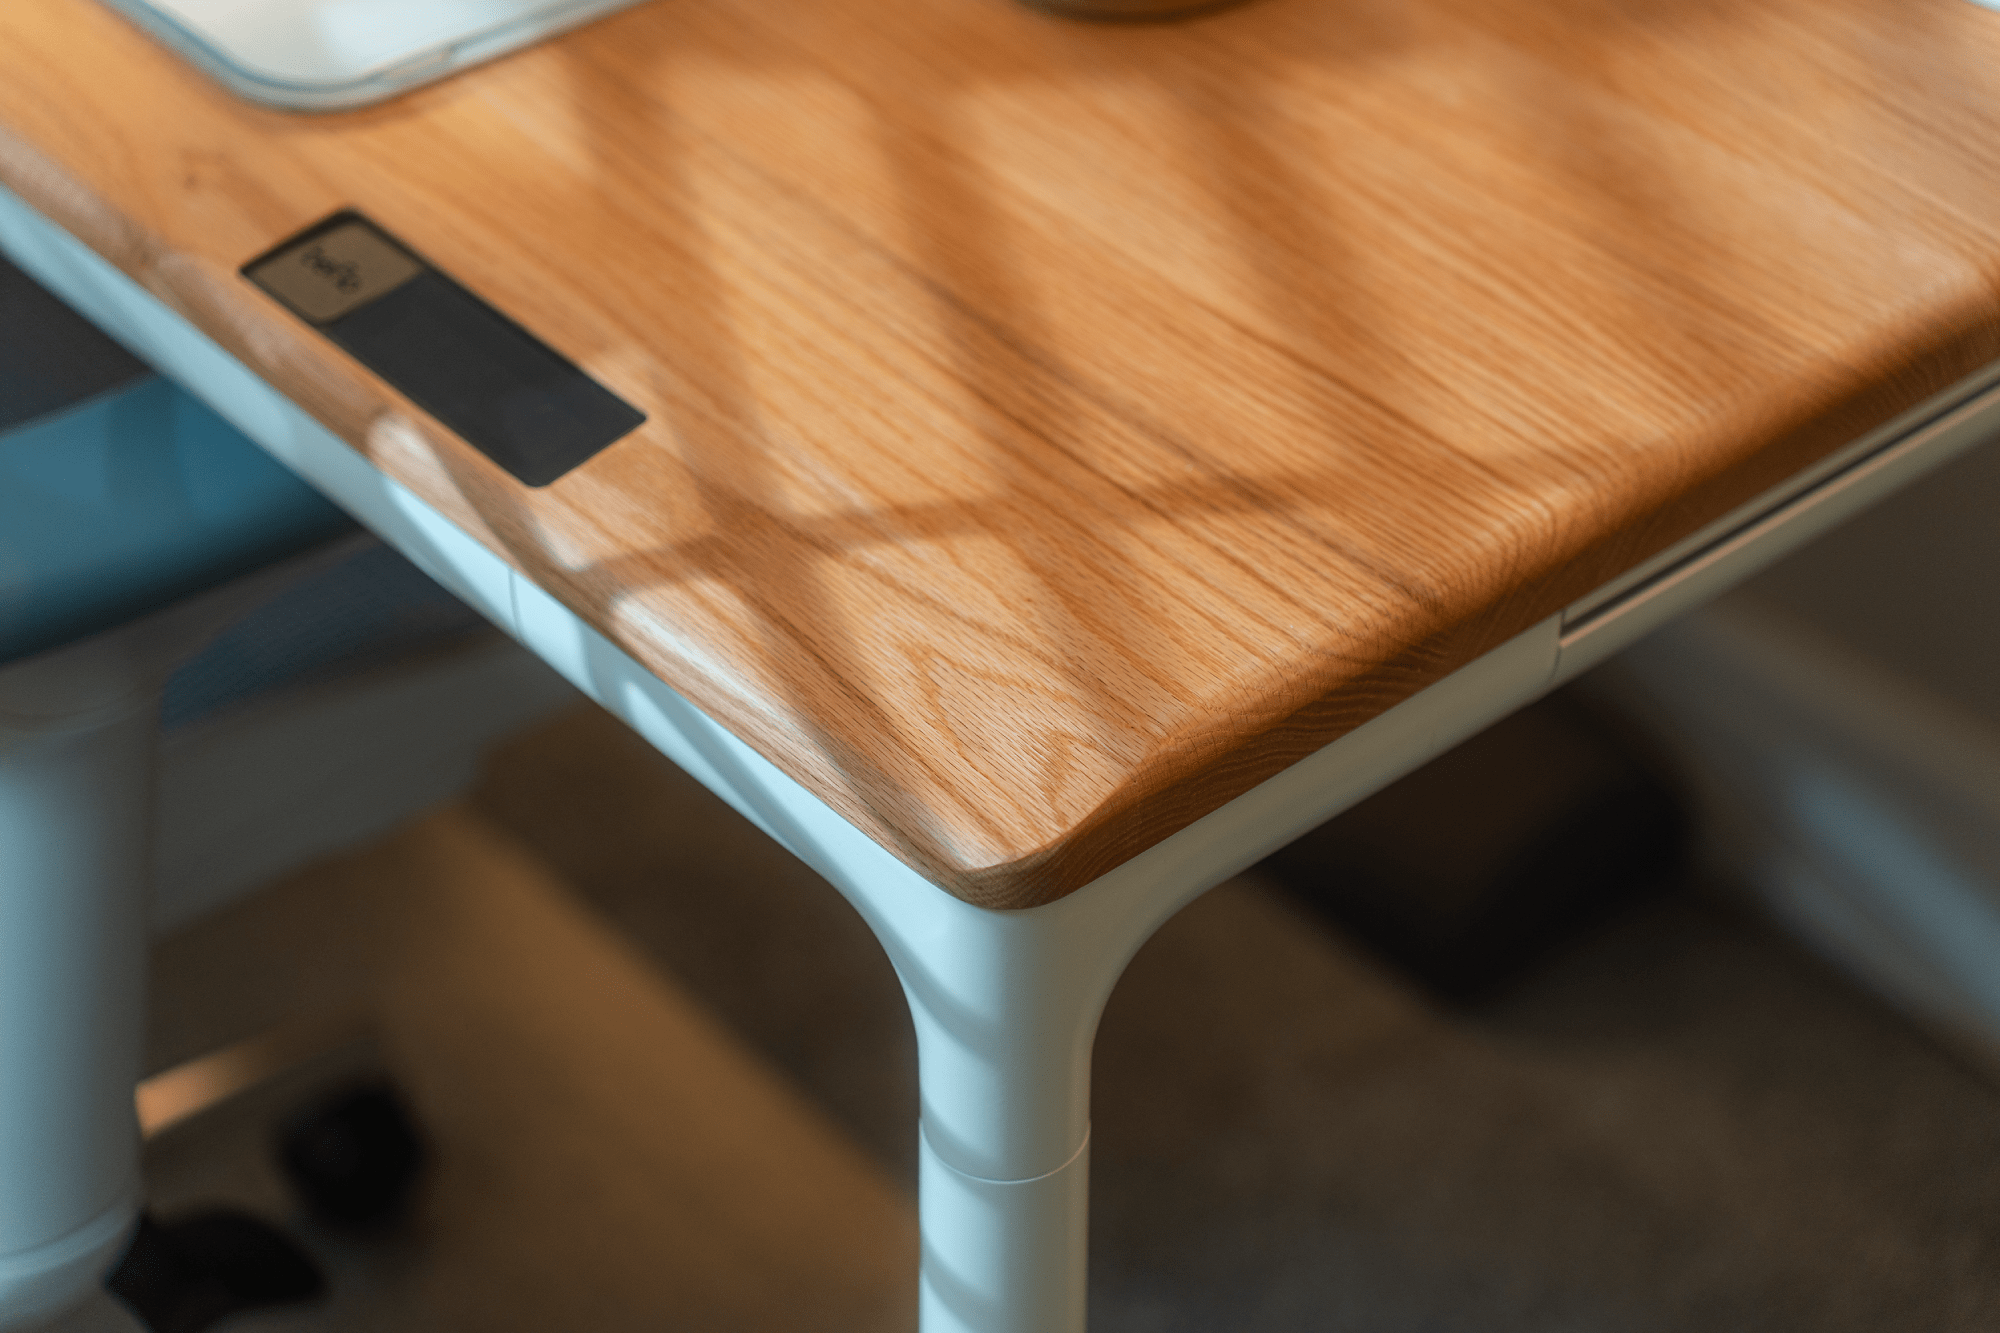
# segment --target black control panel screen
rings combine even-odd
[[[637,427],[646,417],[516,323],[456,282],[357,212],[343,210],[245,265],[241,273],[516,478],[534,488],[552,483]]]

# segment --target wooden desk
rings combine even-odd
[[[1145,896],[1132,888],[1356,728],[1469,663],[1494,661],[1566,607],[1971,375],[2000,354],[2000,18],[1960,0],[1269,0],[1175,27],[1069,24],[995,0],[662,0],[374,111],[312,119],[260,111],[230,100],[90,0],[15,0],[0,9],[0,180],[484,545],[532,642],[522,597],[577,617],[641,673],[629,679],[579,665],[601,697],[657,679],[720,725],[691,713],[652,734],[829,872],[882,931],[918,1009],[928,1145],[969,1188],[1075,1178],[1093,1007],[1151,924],[1227,858]],[[648,412],[649,423],[579,470],[540,491],[517,484],[236,276],[273,243],[343,206],[360,208]],[[931,1077],[986,1011],[951,988],[985,986],[1006,1057],[955,1066],[958,1094]],[[979,909],[907,907],[968,949],[949,967],[893,919],[929,881]],[[1081,1235],[1077,1198],[1008,1235]],[[1060,1124],[1016,1084],[1063,1084]],[[786,824],[812,801],[846,825]]]
[[[663,0],[375,111],[308,119],[239,105],[89,0],[15,0],[0,11],[0,176],[914,868],[973,903],[1025,907],[1069,892],[1999,352],[1999,19],[1960,0],[1605,5],[1577,0],[1267,0],[1179,27],[1069,25],[996,0]],[[364,210],[650,413],[643,431],[544,491],[520,487],[237,277],[245,260],[341,205]]]

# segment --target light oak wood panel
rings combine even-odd
[[[289,117],[234,103],[87,0],[17,0],[0,10],[0,175],[919,870],[973,902],[1019,907],[1061,896],[1743,500],[1999,355],[2000,19],[1962,1],[1270,0],[1174,27],[1097,27],[1048,19],[997,0],[662,0],[385,107],[333,117]],[[236,266],[337,206],[359,207],[649,412],[644,429],[543,491],[523,489],[246,286]]]

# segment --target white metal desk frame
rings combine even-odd
[[[1101,1008],[1128,960],[1159,924],[1192,898],[1677,614],[1713,596],[1859,509],[1957,455],[2000,428],[2000,367],[1990,368],[1833,455],[1582,601],[1528,630],[1062,900],[1023,912],[978,909],[933,886],[663,684],[605,638],[352,449],[137,284],[9,192],[0,188],[0,245],[23,268],[154,366],[177,380],[546,661],[832,883],[863,915],[887,951],[905,990],[918,1033],[921,1103],[921,1333],[1081,1333],[1085,1320],[1090,1053]],[[377,430],[408,429],[385,415]]]

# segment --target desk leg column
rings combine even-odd
[[[1045,907],[1022,911],[980,910],[923,885],[904,912],[876,918],[904,985],[917,1031],[922,1101],[920,1203],[922,1246],[921,1333],[1083,1333],[1086,1316],[1090,1068],[1097,1022],[1118,974],[1166,907],[1088,891]]]
[[[967,1175],[941,1160],[925,1136],[921,1145],[919,1193],[923,1240],[920,1298],[920,1330],[932,1333],[1083,1333],[1087,1288],[1088,1142],[1066,1165],[1051,1173],[1024,1181],[993,1181]]]
[[[157,720],[153,697],[128,698],[88,716],[61,720],[8,717],[9,697],[0,690],[0,1330],[31,1326],[84,1299],[115,1265],[130,1239],[139,1208],[138,1131],[133,1096],[142,1058],[146,932],[144,911]]]

